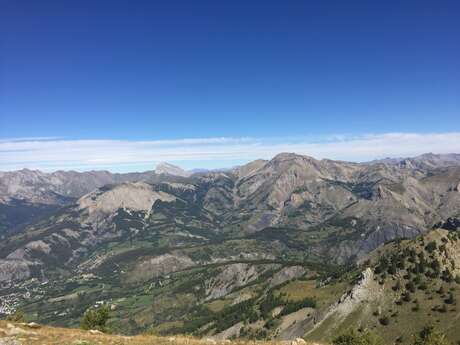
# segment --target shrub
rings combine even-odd
[[[436,242],[432,241],[433,242],[429,242],[426,246],[425,249],[430,253],[434,252],[437,248]]]
[[[20,311],[19,309],[14,312],[14,313],[7,316],[6,319],[7,321],[18,322],[25,322],[25,316],[21,309]]]
[[[413,344],[414,345],[450,345],[450,342],[446,339],[445,335],[437,331],[431,326],[428,326],[422,329],[422,330],[416,338]]]
[[[349,329],[349,330],[333,339],[332,342],[333,345],[382,345],[382,340],[378,337],[369,331],[359,332],[354,329]]]
[[[401,290],[401,282],[398,280],[394,286],[392,287],[393,291],[397,291]]]
[[[385,326],[389,325],[390,321],[390,319],[386,316],[383,317],[379,319],[380,324],[384,325]]]
[[[410,293],[408,292],[406,292],[402,294],[402,300],[406,302],[410,302],[412,299],[412,297]]]
[[[453,292],[449,292],[449,294],[447,298],[446,300],[445,298],[445,303],[448,304],[455,304],[455,302],[456,302],[454,297],[452,293]]]
[[[269,329],[273,328],[275,324],[275,323],[273,318],[269,318],[266,322],[264,326],[264,328]]]
[[[397,267],[396,262],[392,262],[390,266],[389,265],[387,270],[388,274],[392,275],[396,274],[397,270]]]
[[[208,323],[214,319],[215,320],[214,325],[216,332],[220,332],[230,327],[242,319],[247,321],[251,323],[256,321],[260,316],[254,309],[254,299],[250,299],[237,304],[226,307],[215,315],[210,315],[201,319],[204,320],[198,328],[203,326],[204,324]]]
[[[455,279],[454,278],[451,272],[447,269],[442,272],[441,279],[443,279],[445,281],[450,283],[451,282]]]
[[[421,282],[418,288],[421,290],[426,290],[428,287],[426,283],[425,282]]]
[[[406,287],[406,289],[413,293],[417,290],[416,289],[414,283],[411,281],[407,283],[405,287]]]
[[[436,310],[441,313],[446,313],[447,311],[447,306],[444,304]]]
[[[106,331],[106,323],[109,318],[109,308],[105,305],[98,308],[90,308],[85,312],[81,321],[81,328],[86,330],[93,329],[102,331]]]
[[[269,292],[266,297],[260,304],[260,311],[262,315],[266,318],[268,318],[269,317],[272,310],[283,303],[282,299],[278,296],[274,296],[273,292]]]

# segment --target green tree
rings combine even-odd
[[[430,253],[434,252],[437,248],[436,242],[432,241],[433,242],[429,242],[426,246],[425,249]]]
[[[398,280],[394,286],[391,288],[395,291],[400,291],[401,289],[401,282]]]
[[[359,332],[354,329],[349,329],[344,333],[338,336],[332,340],[332,345],[380,345],[383,343],[381,339],[370,331]]]
[[[382,325],[386,326],[389,325],[390,321],[390,319],[386,316],[384,316],[380,318],[379,321]]]
[[[410,292],[406,291],[406,292],[402,294],[402,300],[406,302],[410,302],[412,300],[412,296],[411,296]]]
[[[25,322],[25,316],[23,312],[23,311],[18,309],[13,313],[7,316],[6,319],[6,320],[16,322]]]
[[[411,281],[410,281],[406,284],[405,288],[406,286],[406,289],[413,293],[417,290],[416,289],[414,283]]]
[[[109,318],[109,310],[108,306],[104,305],[98,308],[91,308],[86,311],[83,316],[81,322],[81,328],[86,330],[93,329],[102,331],[106,331],[106,324]]]
[[[434,327],[430,326],[425,326],[419,334],[415,339],[413,345],[451,345],[451,343],[446,339],[445,335],[435,330]]]
[[[445,303],[450,304],[456,304],[456,302],[455,297],[454,297],[452,292],[450,291],[447,298],[446,297]]]
[[[460,284],[460,275],[456,275],[455,279],[454,279],[457,284]]]

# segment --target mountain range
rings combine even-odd
[[[228,170],[192,172],[164,163],[151,172],[115,174],[106,171],[45,173],[26,169],[12,172],[0,172],[0,313],[8,314],[18,307],[24,309],[33,320],[53,324],[74,326],[86,308],[102,303],[111,304],[111,324],[126,333],[150,331],[162,334],[189,333],[219,337],[268,337],[284,339],[305,336],[320,340],[329,337],[333,329],[355,324],[382,329],[395,311],[382,306],[397,295],[390,284],[408,274],[405,266],[382,276],[381,257],[388,258],[412,249],[440,262],[456,263],[448,269],[453,278],[448,282],[441,280],[442,274],[430,278],[433,289],[439,280],[456,294],[454,279],[460,266],[459,253],[453,238],[460,224],[460,154],[426,154],[413,158],[387,159],[363,163],[323,160],[291,153],[282,153],[269,160],[258,160]],[[418,244],[419,238],[447,248],[437,256]],[[390,323],[394,338],[407,335],[401,328]],[[371,301],[372,308],[356,308],[362,301]]]

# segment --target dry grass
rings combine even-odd
[[[282,293],[286,294],[287,298],[292,301],[298,301],[302,300],[306,298],[312,298],[316,301],[319,306],[328,305],[339,298],[344,292],[346,288],[346,283],[340,283],[332,284],[321,287],[316,287],[316,281],[312,280],[305,281],[303,280],[294,280],[278,290],[281,294]]]
[[[213,312],[218,312],[224,309],[224,307],[231,303],[231,301],[219,299],[208,303],[208,304],[205,305]]]
[[[191,337],[180,336],[170,337],[159,337],[150,335],[128,336],[97,334],[90,334],[92,332],[76,329],[41,326],[38,328],[30,328],[22,324],[0,321],[0,340],[5,337],[18,340],[23,345],[222,345],[252,345],[256,344],[265,345],[286,345],[291,343],[289,342],[239,341],[217,341],[210,339],[199,339]]]

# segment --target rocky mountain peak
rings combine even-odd
[[[276,155],[271,161],[278,162],[293,160],[299,159],[306,160],[315,160],[314,158],[310,156],[297,154],[295,153],[288,152],[284,152]]]
[[[77,201],[80,209],[87,210],[90,215],[94,213],[103,213],[108,214],[113,213],[119,209],[124,208],[136,211],[142,211],[149,212],[156,200],[168,201],[172,201],[176,198],[169,194],[164,192],[154,190],[151,185],[143,182],[128,182],[112,186],[106,186],[99,189],[84,196]]]
[[[157,165],[155,169],[155,173],[160,175],[160,174],[176,176],[186,177],[190,176],[193,172],[187,171],[175,165],[166,162],[162,162]]]

